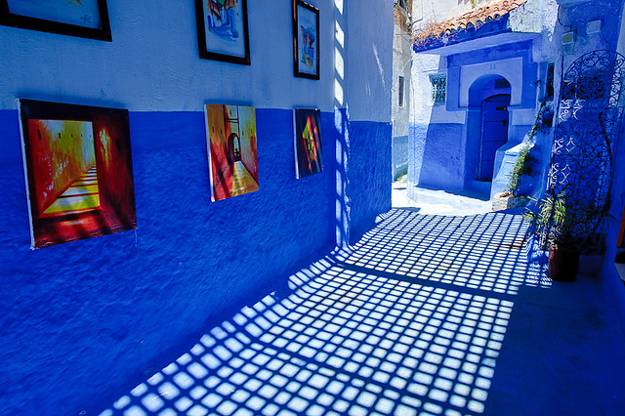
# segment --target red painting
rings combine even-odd
[[[70,241],[104,235],[136,228],[136,222],[128,118],[128,112],[124,110],[81,106],[26,100],[20,100],[25,162],[31,221],[32,243],[33,249]]]

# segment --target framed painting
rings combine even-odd
[[[319,15],[319,9],[301,0],[293,0],[293,41],[294,63],[294,73],[296,77],[300,77],[318,80],[320,79],[320,58],[319,35],[320,30]]]
[[[20,99],[20,112],[25,173],[29,207],[32,248],[40,248],[55,244],[130,230],[136,228],[136,219],[128,115],[128,110],[73,105]]]
[[[256,112],[254,107],[248,106],[213,104],[206,104],[205,109],[208,153],[211,190],[211,197],[213,201],[221,200],[257,191],[259,188],[256,125]]]
[[[622,215],[621,219],[618,236],[617,237],[617,247],[623,249],[625,249],[625,209]]]
[[[0,0],[0,24],[22,28],[107,41],[112,41],[110,25],[106,0]]]
[[[250,52],[247,7],[247,0],[196,0],[196,13],[200,58],[250,65]]]
[[[322,169],[321,137],[320,126],[320,110],[316,109],[295,109],[294,114],[295,142],[294,148],[295,150],[296,176],[299,180],[304,177],[320,173]]]

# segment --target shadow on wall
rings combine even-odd
[[[351,90],[349,98],[345,93],[346,77],[345,56],[347,47],[345,33],[346,19],[343,0],[334,0],[335,10],[335,67],[334,92],[336,143],[336,236],[338,247],[347,247],[354,242],[375,225],[375,219],[380,213],[388,211],[391,207],[391,190],[389,184],[392,173],[392,147],[391,143],[392,131],[390,122],[352,120],[349,108],[350,97],[354,101],[363,100],[368,102],[378,94],[384,93],[390,97],[390,87],[385,79],[385,71],[375,41],[369,54],[363,52],[352,65],[370,65],[376,69],[376,76],[382,81],[377,86],[383,92],[375,92],[376,83],[366,79],[364,87],[359,84],[357,88],[364,88],[365,98],[359,95],[363,92]],[[367,108],[367,117],[375,114],[374,108]],[[353,78],[359,78],[360,74],[355,74],[352,69]]]
[[[335,69],[334,74],[334,114],[335,120],[334,124],[337,134],[335,153],[336,162],[336,247],[345,247],[349,245],[349,234],[351,207],[348,194],[348,182],[347,171],[348,165],[349,135],[348,112],[345,106],[345,45],[345,33],[346,21],[343,0],[334,0],[335,31],[334,42]]]
[[[208,331],[185,353],[114,402],[101,416],[120,415],[128,416],[192,414],[246,415],[301,414],[412,414],[417,411],[439,414],[483,413],[514,303],[514,297],[522,286],[544,288],[550,285],[541,269],[528,265],[523,252],[526,230],[522,217],[506,214],[492,214],[476,217],[420,216],[406,210],[393,210],[351,250],[338,252],[311,265],[290,277],[291,294],[267,296],[253,306],[244,308],[231,318]]]
[[[416,125],[411,127],[411,136],[416,147],[415,152],[421,155],[421,163],[411,168],[415,171],[415,176],[418,180],[417,184],[434,189],[442,189],[450,191],[460,191],[463,187],[464,162],[462,144],[463,125],[448,123],[442,124],[430,123],[426,125]]]

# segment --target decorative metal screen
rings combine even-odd
[[[619,137],[623,112],[623,84],[625,72],[625,58],[616,52],[606,51],[595,51],[578,58],[568,69],[561,80],[560,100],[547,187],[547,195],[562,202],[566,209],[567,236],[582,252],[595,252],[601,250],[599,227],[609,207],[613,165],[612,154],[614,141]],[[563,237],[557,234],[560,230],[538,230],[543,239],[543,247]]]

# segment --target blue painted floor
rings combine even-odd
[[[335,253],[290,277],[290,294],[270,295],[206,332],[190,349],[114,402],[101,415],[205,415],[209,414],[230,415],[459,415],[463,414],[526,415],[625,415],[625,336],[610,298],[599,281],[582,277],[574,284],[552,283],[539,267],[527,265],[524,247],[525,226],[521,216],[501,213],[467,217],[423,216],[407,210],[393,210],[349,252]]]

